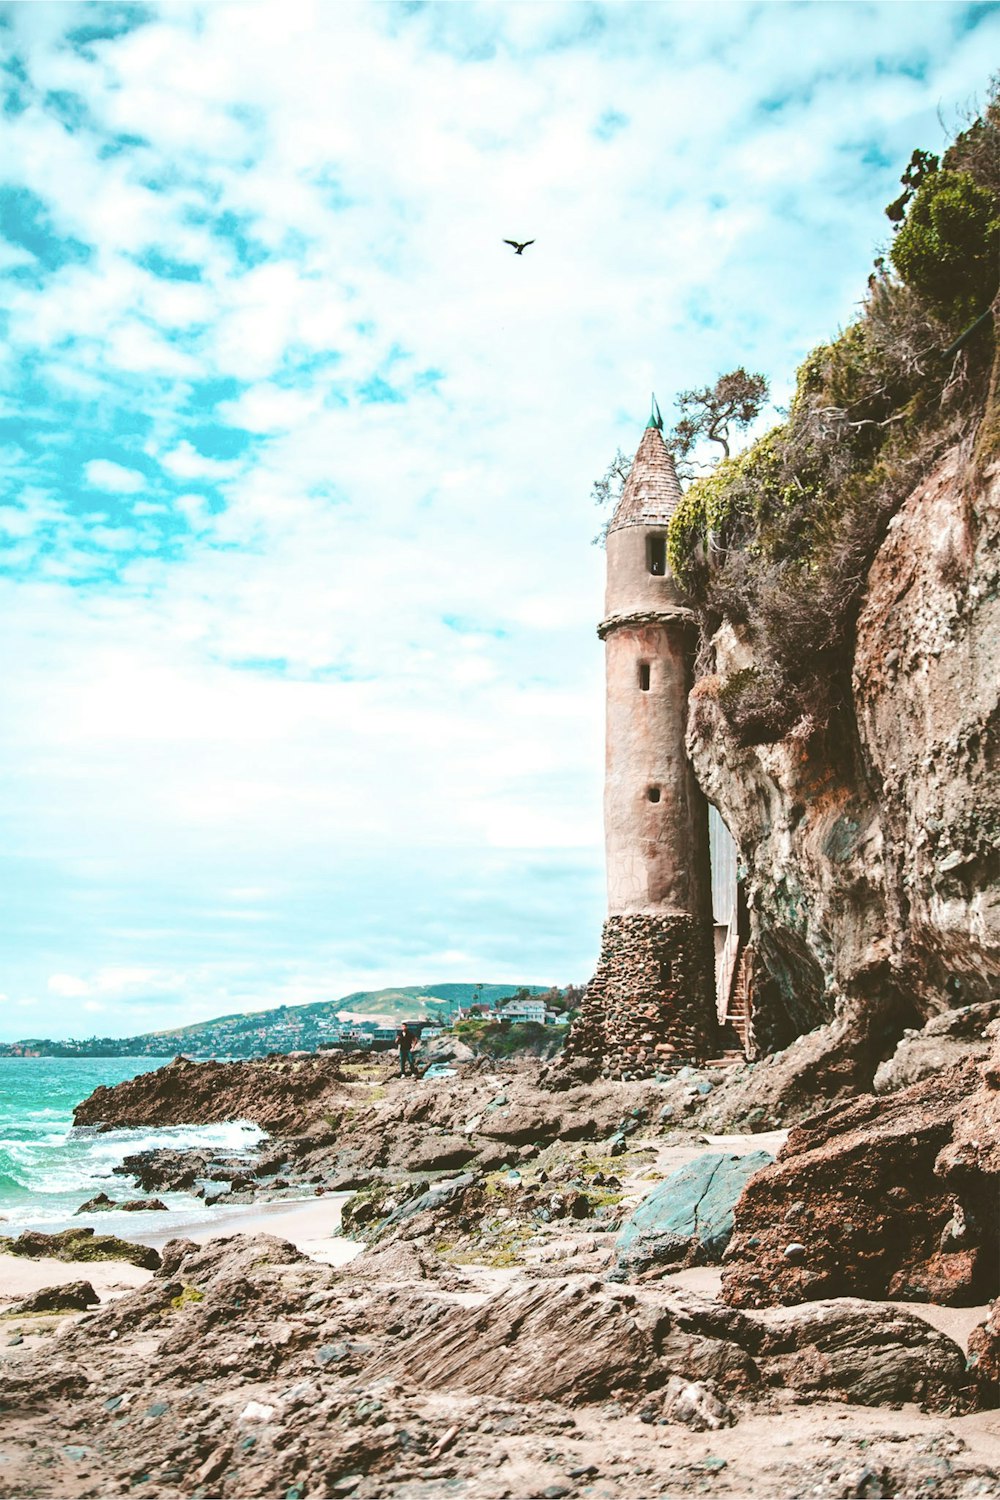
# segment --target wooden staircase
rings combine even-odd
[[[754,950],[752,944],[746,944],[741,951],[724,1018],[724,1024],[730,1026],[736,1033],[740,1040],[743,1056],[747,1056],[750,1026]]]

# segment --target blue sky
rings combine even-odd
[[[6,657],[0,705],[0,843],[5,915],[0,964],[0,1036],[112,1034],[389,984],[447,979],[584,981],[593,966],[603,914],[601,556],[589,488],[617,446],[635,447],[654,387],[666,413],[674,393],[740,363],[767,371],[780,402],[802,354],[849,319],[888,226],[881,212],[914,145],[937,149],[983,96],[1000,47],[1000,7],[953,4],[109,5],[0,5],[5,114],[0,180],[2,307],[0,590]],[[519,259],[502,240],[536,238]]]

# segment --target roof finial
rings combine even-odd
[[[654,393],[651,397],[652,407],[650,419],[647,424],[647,428],[654,428],[662,432],[663,428],[663,420]]]

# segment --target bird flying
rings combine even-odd
[[[504,243],[510,245],[514,248],[516,255],[521,255],[526,247],[536,242],[533,239],[525,242],[518,242],[511,239],[505,239]]]

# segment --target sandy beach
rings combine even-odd
[[[180,1236],[202,1243],[236,1234],[273,1234],[289,1240],[314,1261],[334,1266],[346,1264],[365,1247],[338,1234],[343,1203],[349,1195],[339,1194],[319,1198],[235,1206],[203,1221],[185,1224],[176,1234],[167,1228],[131,1234],[128,1239],[160,1249],[168,1240]],[[67,1262],[45,1257],[34,1259],[0,1254],[0,1311],[41,1289],[86,1280],[104,1302],[148,1281],[153,1272],[119,1261]]]
[[[152,1272],[120,1261],[66,1262],[46,1257],[31,1259],[3,1254],[0,1258],[0,1316],[13,1304],[42,1289],[84,1280],[89,1282],[103,1302],[149,1281]]]

